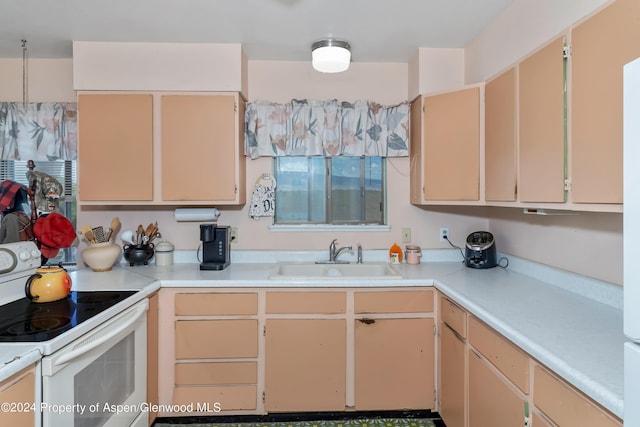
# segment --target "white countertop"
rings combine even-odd
[[[231,265],[222,271],[201,271],[197,262],[177,263],[168,267],[120,265],[109,272],[95,273],[90,270],[81,270],[71,273],[75,290],[132,289],[143,291],[136,294],[136,301],[163,287],[275,287],[434,286],[457,302],[472,314],[488,324],[542,363],[616,415],[621,418],[623,413],[623,344],[625,340],[622,327],[622,291],[621,287],[510,257],[511,266],[507,269],[474,270],[464,267],[455,251],[448,251],[447,255],[426,253],[423,259],[432,259],[440,262],[424,262],[418,265],[399,265],[394,266],[405,278],[401,280],[375,280],[297,281],[275,282],[268,278],[278,260],[271,252],[263,258],[238,253]],[[298,252],[295,257],[285,258],[300,261],[319,259],[316,252],[300,257]],[[8,361],[19,355],[5,352],[4,346],[0,345],[0,361]],[[0,381],[5,374],[0,367]],[[252,259],[268,262],[246,262]],[[374,257],[364,260],[380,261]],[[20,347],[24,354],[27,349]]]

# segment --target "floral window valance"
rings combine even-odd
[[[0,160],[36,160],[46,161],[61,160],[77,160],[77,104],[56,102],[30,103],[25,104],[16,102],[0,102]]]
[[[342,102],[335,100],[324,101],[314,100],[293,100],[289,103],[282,104],[260,101],[248,104],[245,117],[245,153],[250,158],[284,156],[370,156],[393,157],[408,156],[409,144],[409,103],[405,102],[392,106],[384,106],[370,101]]]

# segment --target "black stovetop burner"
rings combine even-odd
[[[0,342],[40,342],[50,340],[65,332],[134,294],[137,291],[106,291],[84,292],[72,291],[65,299],[46,303],[35,303],[26,298],[9,303],[0,307]]]

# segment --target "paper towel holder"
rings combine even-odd
[[[176,208],[174,212],[174,217],[176,221],[181,222],[193,221],[204,222],[216,221],[220,215],[220,211],[216,208]]]

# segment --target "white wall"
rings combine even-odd
[[[575,23],[590,15],[612,0],[515,0],[465,48],[466,71],[465,78],[467,83],[474,83],[484,81],[497,74],[558,35]]]

